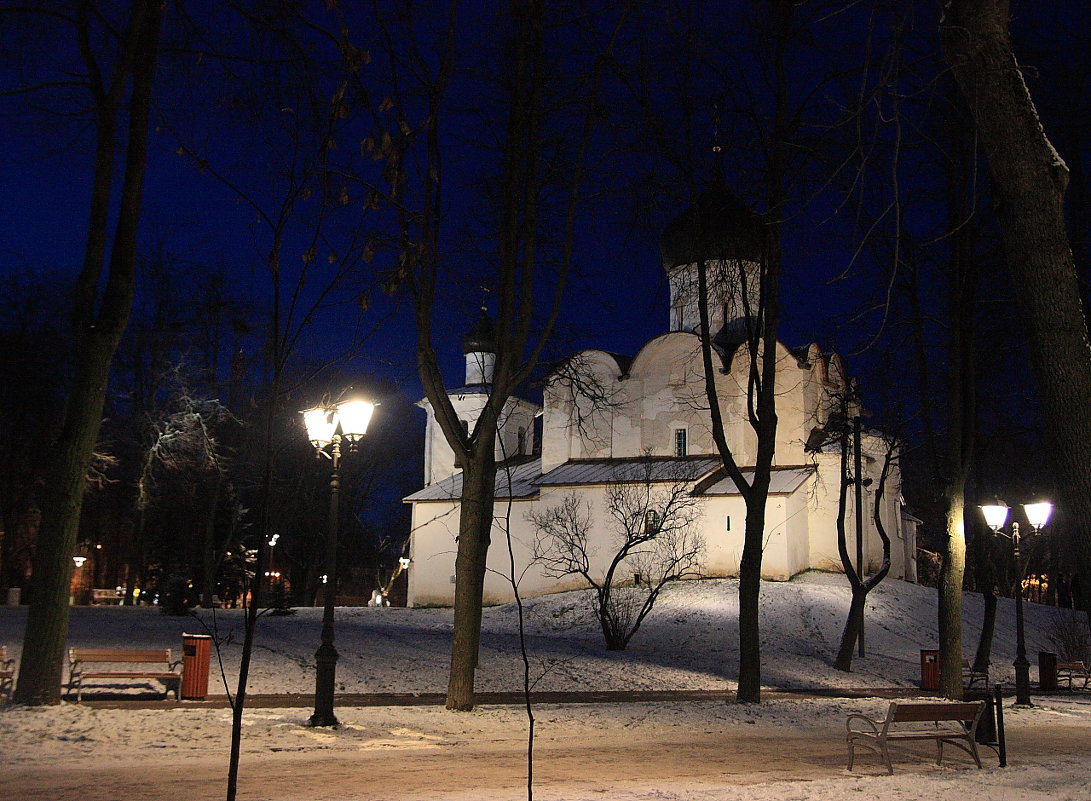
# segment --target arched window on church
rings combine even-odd
[[[517,435],[517,455],[520,456],[526,455],[526,427],[519,427]]]

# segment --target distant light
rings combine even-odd
[[[328,576],[325,574],[320,575],[320,580],[322,584],[326,584],[328,580]]]
[[[75,564],[76,568],[82,568],[86,561],[87,561],[87,557],[83,556],[76,556],[72,557]]]
[[[411,563],[411,559],[408,557],[399,557],[399,564],[402,570],[407,570]]]

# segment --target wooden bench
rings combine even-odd
[[[91,589],[91,604],[119,604],[124,599],[118,593],[116,589],[100,588]]]
[[[853,770],[856,747],[868,748],[880,755],[889,773],[893,772],[888,746],[889,742],[932,740],[937,744],[937,765],[942,763],[944,744],[951,744],[964,750],[972,756],[978,768],[982,767],[975,738],[977,728],[986,705],[985,701],[969,703],[949,702],[923,703],[907,703],[891,702],[885,719],[880,721],[858,714],[850,715],[846,721],[849,756],[848,769]]]
[[[69,681],[66,698],[75,692],[77,703],[81,700],[85,682],[90,679],[127,680],[156,680],[162,682],[179,699],[181,674],[177,669],[181,662],[172,660],[171,649],[103,649],[71,648],[69,652]],[[122,664],[133,665],[137,664],[166,666],[156,670],[126,670],[88,669],[88,665],[116,665]]]
[[[0,646],[0,699],[10,701],[12,694],[14,678],[14,658],[8,658],[6,646]]]
[[[981,681],[984,687],[987,688],[989,683],[989,675],[987,671],[984,672],[975,670],[971,662],[967,660],[963,660],[962,665],[962,677],[965,684],[966,688],[972,688],[976,682]]]
[[[1069,689],[1074,689],[1074,681],[1082,681],[1081,688],[1086,689],[1091,681],[1091,671],[1085,663],[1081,661],[1057,661],[1057,675],[1058,683],[1065,681]]]

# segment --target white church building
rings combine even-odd
[[[710,328],[719,364],[715,381],[728,444],[745,475],[756,459],[756,439],[747,419],[748,349],[742,342],[748,311],[755,310],[762,223],[721,184],[705,191],[694,205],[668,226],[660,242],[670,293],[669,330],[648,342],[632,358],[598,350],[582,350],[545,384],[541,406],[520,398],[509,399],[498,436],[495,518],[485,589],[486,604],[512,601],[508,537],[512,543],[521,594],[526,597],[586,586],[580,577],[554,578],[533,559],[536,528],[530,517],[578,496],[593,522],[589,536],[593,572],[603,570],[616,548],[605,507],[612,485],[650,475],[675,482],[684,473],[700,514],[697,522],[704,545],[697,573],[709,577],[736,576],[743,545],[745,506],[742,496],[724,472],[713,438],[701,356],[697,271],[702,259],[707,266]],[[840,358],[813,345],[797,350],[778,344],[776,356],[777,441],[766,515],[762,576],[783,581],[807,569],[841,570],[836,527],[840,478],[840,452],[826,429],[849,382]],[[426,399],[419,402],[426,412],[424,488],[405,498],[412,508],[408,601],[410,605],[452,605],[462,474]],[[492,365],[491,326],[485,317],[462,342],[466,357],[466,384],[449,392],[459,417],[472,430],[489,390]],[[891,544],[891,577],[915,580],[916,521],[903,510],[897,469],[887,479],[879,512]],[[865,432],[862,445],[865,527],[861,549],[868,573],[882,560],[882,543],[871,519],[885,450],[882,441]],[[849,554],[857,556],[852,490],[846,518]],[[738,290],[740,268],[751,277],[748,299]],[[634,574],[625,572],[618,579],[632,582]],[[594,399],[584,389],[594,385]]]

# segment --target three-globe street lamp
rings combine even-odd
[[[1016,567],[1016,590],[1015,595],[1016,617],[1017,654],[1014,663],[1016,679],[1016,706],[1031,706],[1030,693],[1029,664],[1026,654],[1022,591],[1023,569],[1021,559],[1019,521],[1012,521],[1010,536],[1002,531],[1009,515],[1009,507],[998,499],[994,504],[982,505],[981,509],[987,524],[994,533],[1010,538]],[[1047,501],[1023,504],[1023,509],[1034,534],[1039,533],[1049,520],[1052,512],[1052,504]]]
[[[334,645],[334,615],[337,583],[336,579],[340,476],[341,442],[347,441],[349,454],[355,452],[359,441],[365,434],[376,404],[361,400],[346,400],[330,406],[322,405],[302,412],[308,436],[319,458],[325,456],[332,461],[327,544],[325,564],[324,611],[320,646],[316,653],[316,683],[314,712],[309,721],[310,726],[337,726],[338,721],[334,713],[335,672],[338,654]]]

